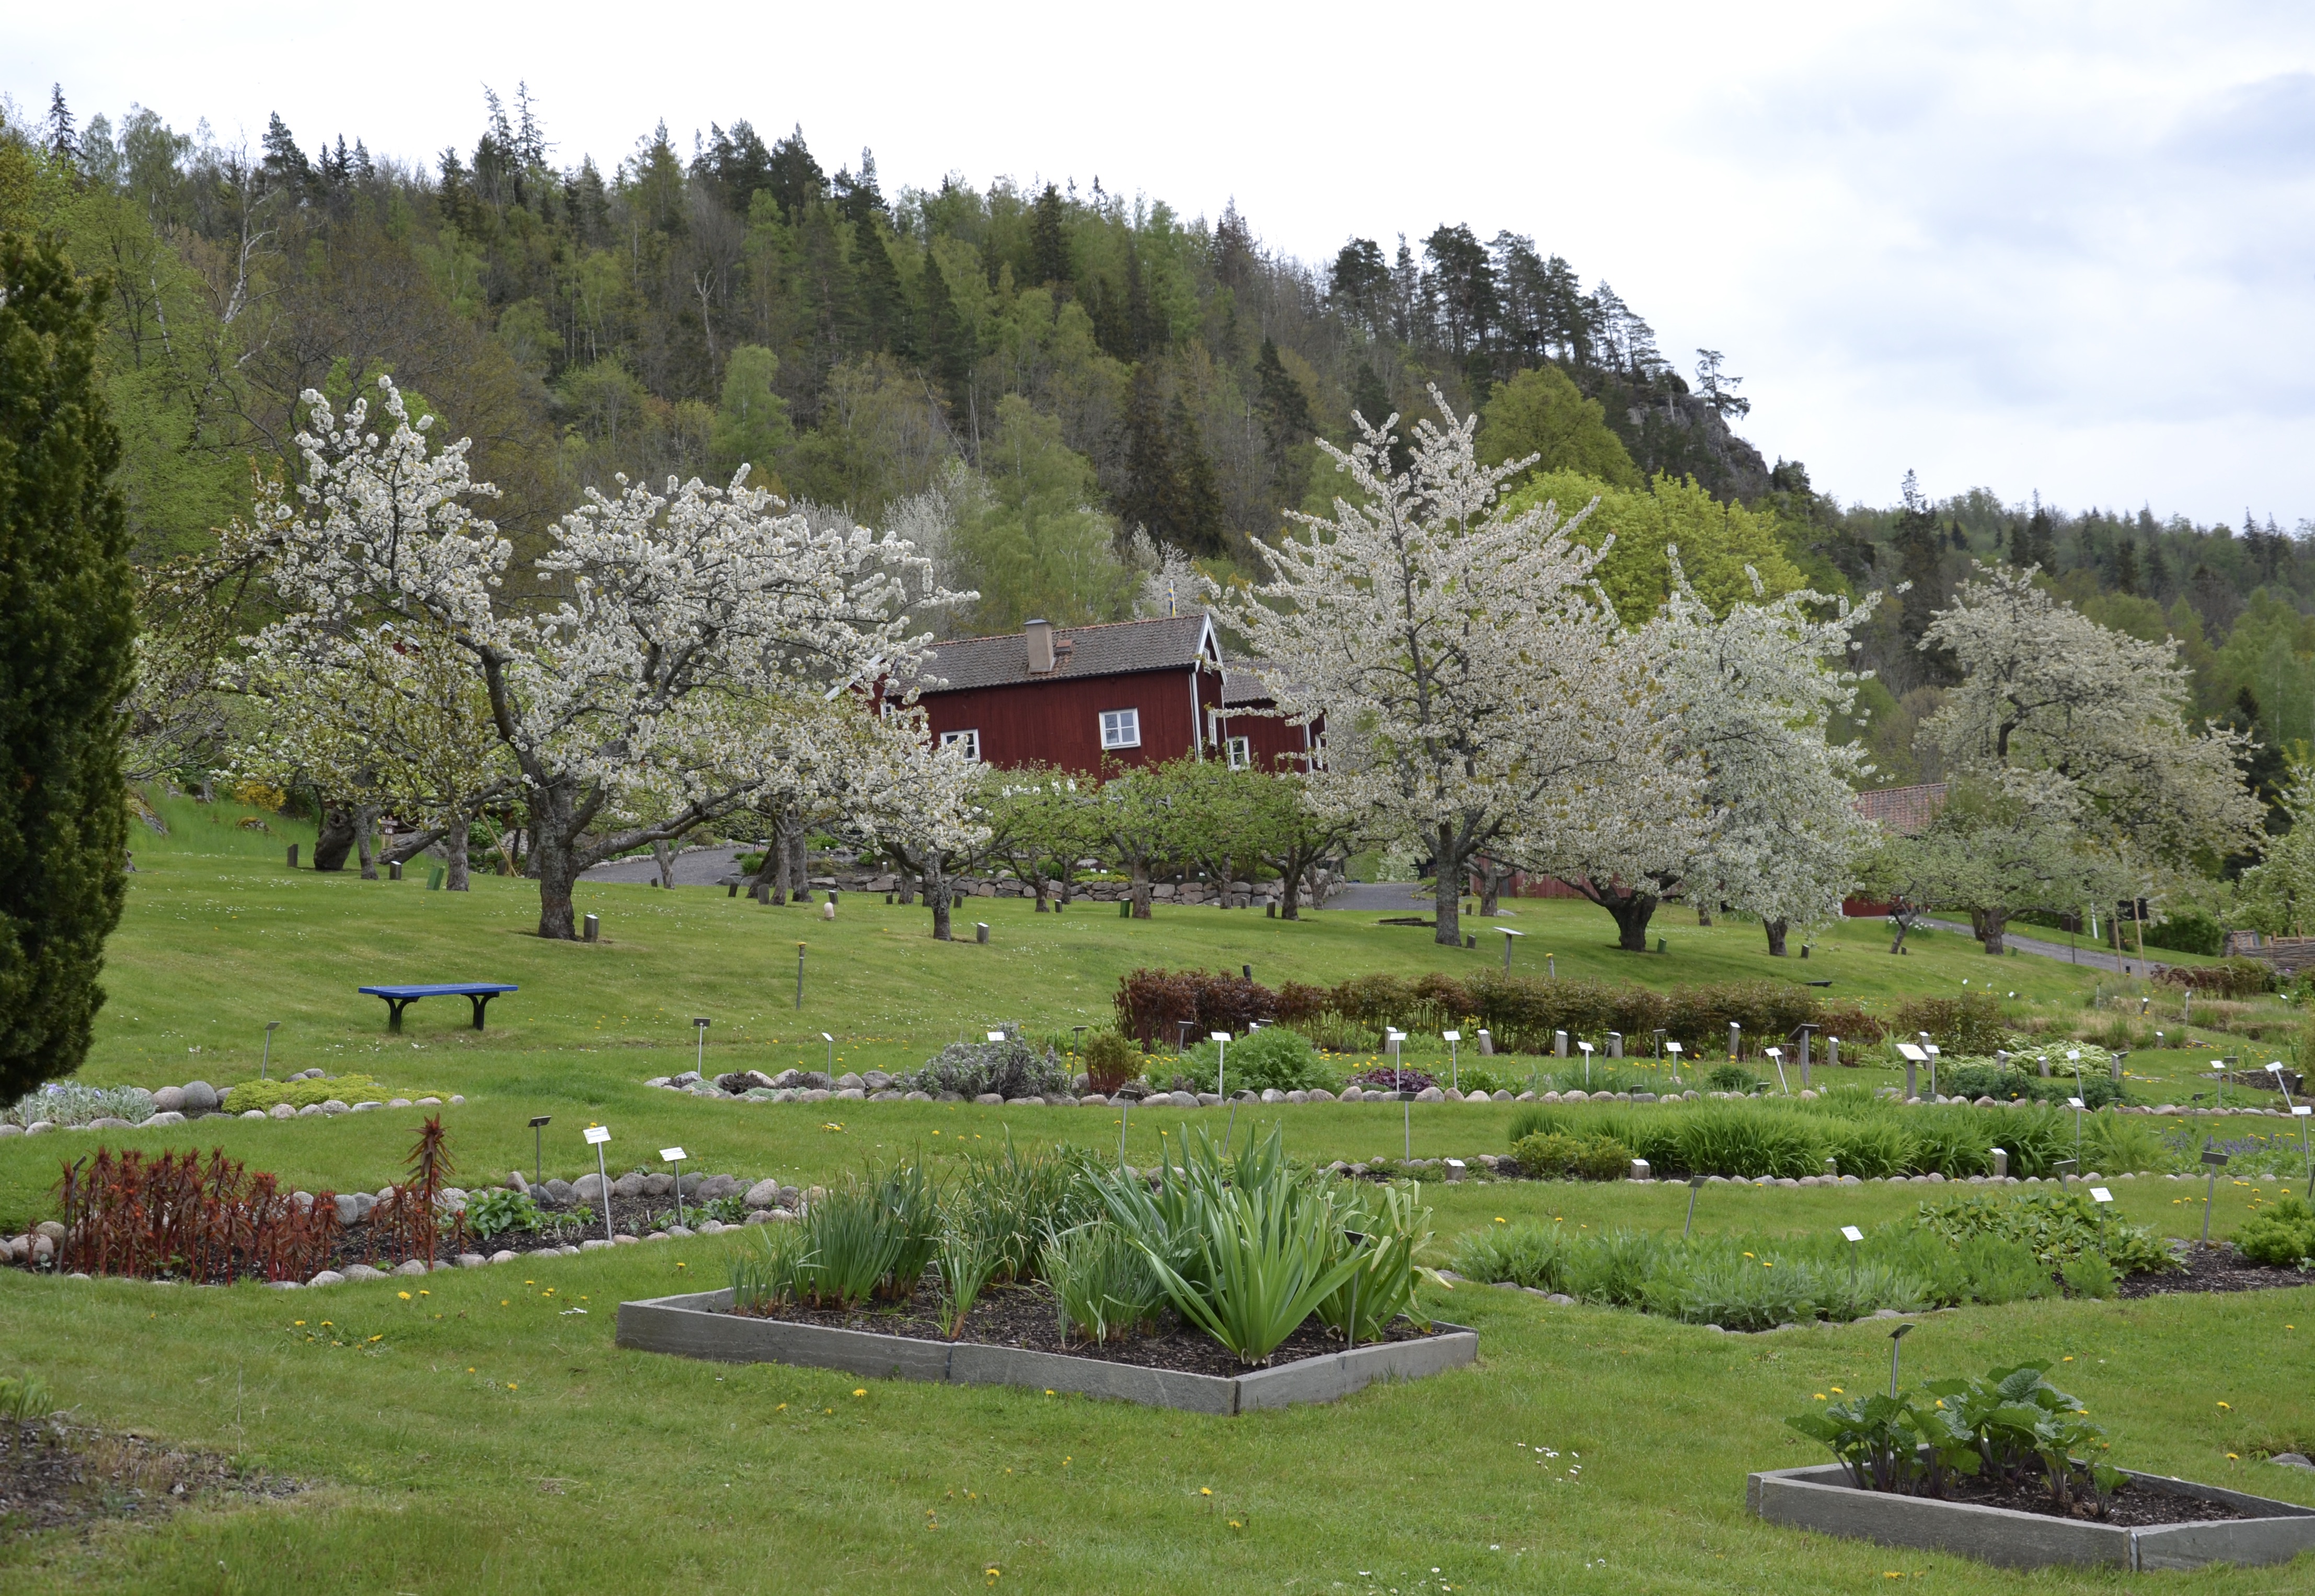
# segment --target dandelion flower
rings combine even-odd
[[[1835,1385],[1828,1388],[1834,1394],[1840,1395],[1845,1394],[1844,1388]]]
[[[867,1393],[865,1388],[853,1389],[851,1394],[855,1398],[864,1397]]]
[[[506,1388],[511,1391],[519,1388],[517,1384],[513,1382],[508,1382]]]
[[[2231,1404],[2221,1400],[2217,1405],[2220,1409],[2224,1410],[2231,1411]]]
[[[398,1299],[404,1301],[412,1300],[412,1294],[406,1290],[397,1292]]]
[[[1201,1487],[1200,1494],[1202,1496],[1210,1497],[1213,1494],[1210,1487]]]
[[[295,1326],[301,1327],[305,1326],[306,1322],[301,1319],[293,1322]]]
[[[1828,1400],[1824,1393],[1814,1393],[1813,1399],[1820,1401]]]

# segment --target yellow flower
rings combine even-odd
[[[518,1389],[517,1384],[510,1381],[505,1388],[511,1391]]]
[[[1821,1401],[1828,1400],[1824,1393],[1817,1393],[1814,1395],[1814,1399]]]
[[[2231,1411],[2231,1405],[2223,1401],[2219,1401],[2216,1405],[2221,1409]]]
[[[1494,1222],[1500,1224],[1503,1224],[1507,1222],[1503,1217],[1500,1216],[1495,1216]]]
[[[410,1292],[406,1290],[397,1292],[397,1297],[402,1300],[407,1301],[412,1299],[412,1296]]]
[[[1831,1391],[1836,1394],[1845,1394],[1843,1388],[1835,1385],[1829,1388]]]
[[[470,1366],[467,1370],[468,1373],[477,1372],[476,1369]]]
[[[2229,1452],[2224,1455],[2231,1460],[2240,1460],[2239,1455],[2231,1452]]]
[[[853,1389],[852,1396],[856,1398],[863,1397],[867,1394],[865,1388]]]
[[[301,1327],[305,1326],[306,1322],[301,1319],[293,1322],[295,1326]],[[2286,1326],[2288,1329],[2290,1326]]]
[[[1210,1497],[1213,1494],[1211,1488],[1205,1487],[1201,1487],[1200,1494],[1202,1496]]]

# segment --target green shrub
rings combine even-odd
[[[42,1381],[35,1375],[27,1374],[21,1376],[0,1376],[0,1422],[31,1423],[49,1418],[56,1410],[55,1403]]]
[[[1195,1089],[1211,1092],[1218,1089],[1219,1064],[1225,1060],[1229,1090],[1308,1090],[1332,1086],[1334,1078],[1304,1036],[1284,1026],[1266,1026],[1228,1044],[1226,1055],[1212,1042],[1200,1043],[1183,1055],[1174,1070],[1197,1083]]]
[[[2111,1298],[2116,1284],[2115,1271],[2107,1258],[2097,1252],[2088,1252],[2064,1264],[2060,1272],[2069,1293],[2074,1296],[2098,1299]]]
[[[2192,989],[2200,994],[2230,998],[2247,998],[2275,990],[2279,983],[2275,967],[2259,960],[2247,957],[2225,960],[2214,964],[2201,966],[2170,965],[2158,971],[2153,979],[2160,984]]]
[[[513,1231],[531,1233],[540,1229],[545,1217],[529,1193],[492,1187],[472,1194],[466,1209],[466,1228],[477,1239],[487,1241]]]
[[[1707,1083],[1712,1090],[1740,1092],[1749,1095],[1761,1090],[1763,1083],[1760,1077],[1741,1065],[1734,1063],[1724,1063],[1714,1068],[1707,1076]]]
[[[1065,1339],[1072,1331],[1084,1341],[1096,1344],[1122,1339],[1156,1320],[1166,1299],[1150,1262],[1123,1230],[1113,1224],[1095,1220],[1051,1237],[1042,1249],[1040,1272],[1053,1294]]]
[[[1835,1161],[1837,1174],[1871,1179],[1908,1173],[1915,1167],[1916,1140],[1891,1113],[1867,1118],[1851,1119],[1828,1118],[1822,1127],[1823,1154]]]
[[[1509,1140],[1513,1144],[1529,1136],[1539,1133],[1574,1134],[1577,1116],[1574,1110],[1545,1104],[1529,1104],[1518,1106],[1510,1122],[1508,1132]]]
[[[1751,1179],[1761,1177],[1793,1178],[1823,1172],[1823,1157],[1812,1117],[1772,1104],[1711,1103],[1676,1112],[1678,1156],[1673,1166],[1678,1172]]]
[[[1092,1032],[1087,1039],[1083,1057],[1090,1091],[1106,1095],[1113,1093],[1141,1072],[1141,1058],[1132,1041],[1119,1031],[1104,1029]]]
[[[2146,946],[2216,957],[2223,948],[2224,932],[2218,920],[2200,909],[2191,909],[2173,914],[2142,930]]]
[[[1586,1139],[1578,1149],[1574,1163],[1574,1172],[1580,1178],[1595,1181],[1628,1179],[1634,1154],[1630,1147],[1610,1136],[1596,1135]]]
[[[1958,1246],[1973,1237],[1990,1236],[2025,1246],[2045,1268],[2059,1269],[2087,1255],[2102,1254],[2107,1262],[2122,1273],[2169,1272],[2180,1266],[2152,1228],[2109,1218],[2102,1223],[2095,1202],[2079,1187],[1999,1196],[1972,1194],[1920,1205],[1919,1219],[1929,1230]]]
[[[1530,1219],[1471,1232],[1459,1238],[1452,1254],[1451,1269],[1467,1279],[1491,1283],[1507,1282],[1550,1292],[1564,1292],[1566,1289],[1565,1268],[1573,1244],[1565,1226]]]
[[[1577,1138],[1549,1131],[1536,1131],[1513,1142],[1511,1152],[1522,1174],[1534,1178],[1564,1179],[1573,1173],[1584,1145]]]
[[[1923,997],[1908,999],[1898,1006],[1893,1029],[1902,1038],[1926,1030],[1940,1050],[1957,1053],[1988,1054],[2001,1047],[2008,1033],[2000,1000],[1989,993],[1974,992],[1950,997]]]
[[[1585,1245],[1572,1249],[1564,1271],[1567,1292],[1583,1300],[1626,1308],[1642,1307],[1652,1281],[1672,1259],[1678,1245],[1654,1233],[1619,1230],[1585,1236]]]
[[[273,1079],[244,1081],[232,1086],[226,1104],[237,1113],[253,1109],[268,1110],[282,1103],[297,1109],[334,1100],[349,1103],[403,1096],[412,1099],[430,1095],[443,1098],[448,1095],[431,1087],[389,1088],[365,1074],[348,1074],[336,1077],[288,1080]]]
[[[2280,1267],[2303,1265],[2315,1257],[2315,1210],[2296,1193],[2287,1193],[2273,1208],[2250,1219],[2233,1237],[2239,1253],[2252,1263]]]

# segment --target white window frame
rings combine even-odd
[[[966,729],[940,733],[940,745],[944,748],[958,743],[966,744],[967,757],[978,763],[981,758],[978,729]]]
[[[1224,740],[1228,767],[1234,770],[1249,768],[1254,765],[1250,737],[1246,735],[1228,736]]]
[[[1099,721],[1101,747],[1104,750],[1140,748],[1142,742],[1137,707],[1100,712]]]

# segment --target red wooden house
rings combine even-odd
[[[981,761],[1004,767],[1042,763],[1084,774],[1098,774],[1104,759],[1128,765],[1156,764],[1183,756],[1227,758],[1233,767],[1274,771],[1307,767],[1315,740],[1313,731],[1264,712],[1276,707],[1269,687],[1257,670],[1226,666],[1211,617],[1198,614],[1061,629],[1033,619],[1023,634],[960,639],[936,644],[923,669],[919,696],[932,734],[942,742],[962,742]]]
[[[943,744],[962,741],[983,762],[1006,767],[1040,763],[1087,774],[1099,773],[1104,759],[1140,766],[1220,751],[1213,737],[1224,700],[1225,675],[1219,641],[1209,617],[1200,614],[1068,628],[1033,619],[1023,634],[966,638],[936,644],[923,668],[920,696],[932,734]]]

